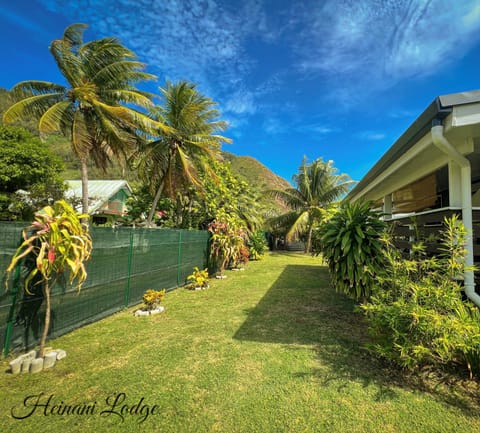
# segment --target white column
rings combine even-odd
[[[462,208],[462,182],[461,167],[451,159],[448,164],[448,171],[449,193],[449,206]]]
[[[386,220],[391,219],[392,215],[392,194],[387,194],[389,195],[384,196],[383,201],[383,207],[384,219]]]

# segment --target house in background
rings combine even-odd
[[[92,180],[88,181],[89,203],[89,207],[88,214],[91,215],[93,224],[100,225],[112,225],[123,216],[127,212],[126,201],[132,194],[132,189],[126,181],[122,180]],[[64,196],[69,200],[77,201],[81,204],[82,191],[81,180],[67,180],[68,189]]]
[[[461,216],[464,224],[470,234],[468,238],[466,263],[468,267],[474,264],[480,265],[480,90],[440,96],[436,98],[382,157],[347,196],[347,201],[372,200],[382,208],[386,219],[395,222],[394,239],[398,247],[408,251],[415,238],[414,224],[424,239],[431,234],[437,234],[442,227],[443,219],[455,213]],[[465,294],[480,307],[480,282],[477,275],[477,291],[475,291],[475,275],[473,271],[466,271],[464,277]],[[435,239],[426,243],[427,251],[434,254],[438,251],[438,243]]]

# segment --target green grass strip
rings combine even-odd
[[[249,263],[245,272],[227,271],[227,280],[212,280],[210,289],[196,292],[181,289],[168,293],[164,301],[166,312],[148,317],[134,317],[132,308],[47,343],[51,347],[65,349],[69,355],[52,369],[38,374],[13,376],[7,373],[0,374],[1,405],[0,409],[1,431],[18,433],[35,431],[70,432],[134,432],[185,433],[220,432],[224,433],[377,432],[480,432],[480,405],[477,398],[479,391],[461,383],[445,383],[433,377],[407,375],[376,360],[363,348],[368,339],[365,323],[351,301],[331,288],[326,267],[321,266],[319,259],[292,253],[268,254],[263,260]],[[8,368],[8,359],[1,364],[5,372]]]

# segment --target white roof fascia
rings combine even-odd
[[[430,132],[419,141],[399,158],[377,177],[354,196],[351,199],[353,202],[361,198],[374,188],[381,183],[387,178],[399,170],[403,166],[413,159],[421,152],[426,149],[433,144]]]

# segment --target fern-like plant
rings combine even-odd
[[[369,203],[344,203],[340,208],[321,229],[321,247],[324,258],[328,263],[331,279],[337,291],[343,292],[357,300],[365,300],[370,296],[373,284],[376,276],[382,268],[383,260],[382,244],[380,238],[386,226],[377,213],[371,210]]]

